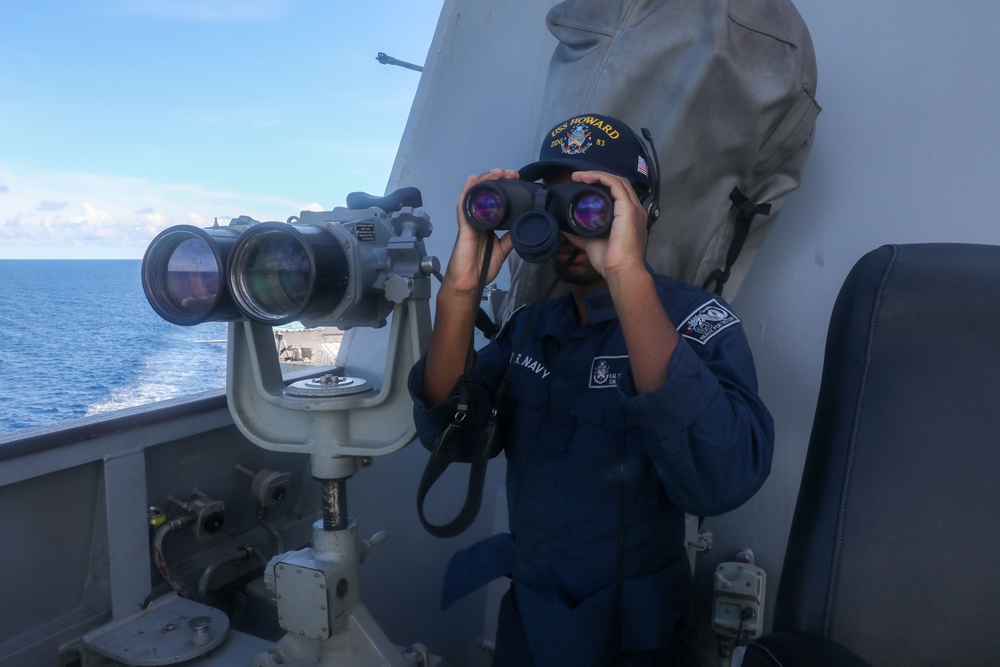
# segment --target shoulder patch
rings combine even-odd
[[[696,309],[696,310],[678,326],[678,332],[684,337],[703,345],[710,339],[725,328],[740,322],[739,318],[727,308],[719,303],[716,299],[712,299]]]

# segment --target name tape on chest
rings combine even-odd
[[[714,298],[698,308],[678,326],[678,332],[684,337],[703,345],[710,339],[724,329],[740,322],[738,317]]]

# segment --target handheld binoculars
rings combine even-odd
[[[521,180],[501,179],[475,185],[468,192],[462,204],[466,218],[472,226],[484,230],[509,230],[515,250],[526,262],[541,263],[553,258],[560,244],[560,233],[564,231],[582,236],[599,236],[609,231],[613,218],[614,201],[607,187],[573,182],[549,186]]]

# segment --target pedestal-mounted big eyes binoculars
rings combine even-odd
[[[609,231],[613,218],[614,201],[607,187],[571,182],[548,187],[537,183],[520,180],[500,179],[475,185],[468,192],[463,203],[466,219],[476,228],[486,230],[510,230],[514,248],[525,261],[535,263],[545,262],[554,256],[560,244],[560,232],[564,231],[582,236],[599,236]]]
[[[425,253],[423,239],[432,231],[428,215],[416,208],[421,205],[420,192],[414,188],[403,188],[383,198],[355,192],[348,196],[348,207],[321,212],[304,211],[285,222],[259,222],[243,215],[226,225],[202,229],[185,224],[168,228],[152,240],[142,262],[142,283],[148,300],[158,315],[175,324],[192,325],[210,321],[251,321],[275,326],[297,321],[346,327],[378,327],[384,325],[393,305],[413,295],[429,297],[431,265]]]

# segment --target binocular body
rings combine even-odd
[[[571,182],[550,186],[528,181],[509,179],[500,179],[477,184],[470,189],[462,203],[466,218],[475,228],[486,230],[509,230],[515,250],[527,262],[540,263],[551,259],[559,248],[561,231],[584,236],[599,236],[609,231],[613,218],[614,201],[607,187]]]
[[[375,207],[359,210],[341,208],[320,212],[304,211],[287,222],[259,222],[246,216],[233,219],[229,225],[204,229],[184,224],[169,228],[153,239],[144,256],[141,272],[144,292],[153,309],[166,320],[179,325],[193,325],[209,321],[237,321],[245,319],[274,326],[296,321],[345,327],[382,327],[393,305],[408,297],[429,298],[430,288],[423,239],[431,233],[428,215],[406,206],[391,214]]]

